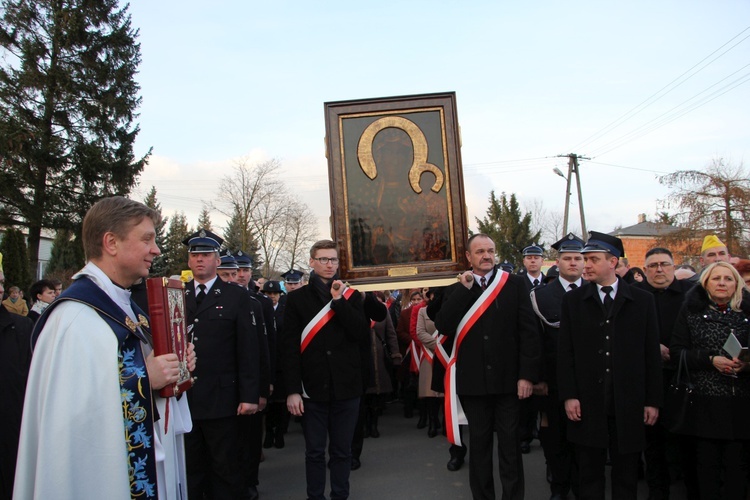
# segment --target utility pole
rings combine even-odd
[[[558,157],[568,157],[568,174],[566,178],[567,183],[565,204],[564,219],[563,236],[568,234],[569,211],[571,191],[571,184],[573,175],[576,175],[576,181],[581,224],[582,236],[585,240],[588,234],[586,228],[580,177],[578,159],[591,159],[571,153],[567,155],[558,155]],[[561,174],[557,168],[555,173]]]

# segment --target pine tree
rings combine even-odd
[[[502,192],[499,200],[495,195],[494,191],[490,191],[490,204],[483,220],[476,218],[479,232],[486,234],[496,243],[496,255],[500,262],[507,260],[519,269],[522,262],[522,251],[525,247],[538,242],[541,232],[533,233],[531,229],[532,216],[529,212],[522,214],[518,203],[515,194],[511,194],[510,199],[506,198],[506,194]]]
[[[127,5],[121,8],[118,0],[5,0],[0,9],[0,44],[3,54],[0,63],[0,140],[0,225],[28,227],[29,267],[36,268],[42,228],[59,229],[77,229],[86,211],[100,198],[116,194],[126,195],[135,183],[149,153],[139,159],[134,156],[133,147],[139,128],[134,122],[140,101],[138,85],[135,78],[141,58],[137,30],[132,28]]]
[[[71,231],[62,229],[58,231],[53,240],[51,252],[51,257],[45,272],[45,277],[59,279],[64,282],[70,278],[73,274],[84,266],[85,262],[84,253],[80,239],[76,238],[74,239]]]
[[[251,258],[253,262],[253,270],[257,271],[262,264],[259,260],[257,243],[253,237],[252,229],[246,225],[240,211],[235,210],[226,227],[223,233],[224,242],[223,246],[234,253],[241,250]]]
[[[165,276],[178,275],[184,270],[188,269],[188,256],[187,247],[181,242],[190,234],[186,216],[182,211],[174,214],[171,218],[162,253],[164,260]]]
[[[3,269],[5,278],[6,290],[11,286],[17,286],[22,290],[27,290],[32,281],[31,274],[28,264],[27,249],[24,236],[20,230],[13,228],[6,229],[6,231],[0,244],[0,252],[3,256]]]
[[[144,200],[144,204],[158,212],[162,216],[159,224],[155,227],[156,235],[155,241],[160,250],[164,251],[165,247],[166,239],[165,229],[169,218],[162,215],[161,205],[157,200],[157,189],[153,186]],[[167,271],[165,263],[165,257],[163,253],[152,260],[150,275],[153,277],[165,276]]]
[[[197,228],[202,228],[213,232],[214,231],[210,217],[210,212],[208,208],[204,206],[201,211],[199,216]]]

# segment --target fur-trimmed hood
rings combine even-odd
[[[685,304],[689,312],[694,314],[699,313],[706,309],[712,302],[709,297],[707,292],[699,283],[686,293]],[[743,299],[741,305],[741,310],[748,316],[750,316],[750,294],[747,290],[743,290]]]

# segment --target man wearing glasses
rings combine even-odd
[[[301,416],[306,448],[305,459],[306,464],[307,498],[312,500],[325,499],[326,473],[326,447],[328,447],[331,490],[330,499],[348,499],[352,453],[351,446],[359,411],[360,397],[363,391],[363,373],[361,359],[361,348],[369,339],[368,323],[364,313],[362,295],[344,286],[338,276],[338,255],[336,243],[329,240],[320,240],[311,247],[309,264],[312,269],[308,284],[288,294],[284,316],[283,349],[284,374],[288,389],[287,408],[292,415]]]
[[[672,254],[667,248],[657,247],[649,250],[646,254],[644,269],[646,278],[643,282],[634,282],[633,286],[652,293],[655,301],[660,333],[660,347],[662,359],[664,391],[666,391],[670,382],[673,378],[677,360],[670,360],[669,349],[672,331],[686,292],[695,284],[691,281],[675,279],[675,267]],[[660,419],[654,426],[646,426],[646,448],[645,452],[647,481],[649,486],[649,498],[660,499],[669,497],[670,480],[667,448],[675,448],[677,439],[665,427]],[[683,475],[688,483],[688,492],[698,492],[697,483],[691,488],[690,481],[695,478],[695,472],[687,470]],[[689,467],[689,464],[682,463],[683,467]],[[682,453],[683,458],[691,455]],[[669,453],[674,456],[678,453]]]

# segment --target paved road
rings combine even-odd
[[[401,404],[396,403],[389,406],[380,421],[381,438],[365,438],[361,469],[351,472],[351,500],[411,499],[452,500],[471,499],[468,472],[468,463],[458,472],[447,472],[446,465],[449,458],[447,441],[441,436],[429,439],[425,430],[416,430],[417,418],[403,419]],[[286,438],[286,447],[280,450],[275,448],[264,450],[266,459],[261,465],[259,489],[261,500],[305,499],[304,454],[304,443],[300,425],[292,422]],[[549,498],[549,488],[545,478],[545,466],[543,453],[538,441],[533,441],[531,454],[524,455],[526,498],[532,500]],[[647,488],[642,480],[639,486],[639,498],[647,499]],[[496,472],[495,483],[497,498],[501,498],[501,486]],[[676,496],[673,491],[672,498],[679,500],[683,495]]]

